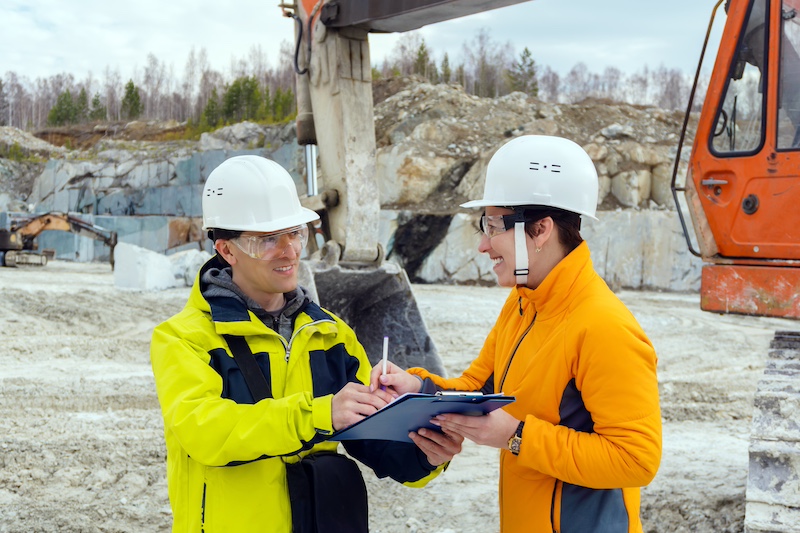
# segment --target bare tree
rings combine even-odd
[[[688,88],[686,84],[682,73],[677,69],[668,69],[662,65],[658,69],[652,72],[653,104],[664,109],[684,109],[688,101]]]
[[[391,69],[397,69],[401,75],[406,76],[413,73],[415,63],[420,46],[425,43],[420,33],[416,31],[412,31],[401,35],[389,55],[389,62]]]
[[[561,79],[559,74],[548,66],[544,66],[540,72],[538,81],[539,83],[539,97],[543,100],[553,102],[558,102],[561,92]]]
[[[193,103],[197,81],[197,59],[194,46],[190,50],[184,69],[184,75],[181,87],[181,97],[182,101],[181,114],[181,121],[188,119],[193,117]]]
[[[8,100],[2,78],[0,81],[0,126],[8,125],[8,115],[9,105]]]
[[[472,40],[463,44],[462,49],[465,61],[466,88],[468,92],[484,97],[494,97],[508,92],[504,74],[511,64],[512,53],[510,44],[500,45],[492,40],[487,28],[482,28]]]
[[[565,85],[564,93],[568,102],[575,103],[591,95],[592,84],[591,75],[585,63],[579,62],[569,71],[564,81]]]
[[[104,85],[105,102],[109,120],[121,120],[121,99],[122,81],[120,73],[118,69],[111,70],[111,68],[107,66],[104,73]]]
[[[159,61],[153,53],[148,54],[141,87],[144,93],[143,103],[144,105],[144,117],[159,118],[161,115],[160,110],[162,94],[166,80],[166,69],[164,64]]]
[[[618,100],[622,99],[620,92],[623,78],[623,75],[620,69],[615,67],[606,67],[600,79],[600,92],[599,96],[605,98]]]
[[[649,92],[649,87],[650,75],[648,67],[644,66],[641,71],[638,71],[629,78],[629,101],[636,104],[645,104],[648,102]]]

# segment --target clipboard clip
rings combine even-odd
[[[479,397],[484,395],[480,392],[460,391],[446,391],[442,390],[435,393],[436,396],[463,397]]]

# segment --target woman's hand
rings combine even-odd
[[[387,361],[386,368],[386,374],[383,376],[383,363],[380,362],[372,368],[370,379],[370,390],[376,391],[381,389],[382,387],[394,397],[407,393],[417,393],[421,388],[421,380],[417,377],[403,370],[393,363]]]
[[[455,414],[444,414],[436,416],[431,422],[449,433],[456,433],[478,444],[503,449],[507,448],[509,439],[513,436],[520,421],[502,409],[497,409],[483,416],[471,416]]]

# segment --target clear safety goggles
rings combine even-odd
[[[514,228],[514,225],[517,220],[517,214],[510,214],[508,215],[483,215],[480,219],[480,229],[490,239],[493,237],[503,233],[508,230]]]
[[[280,232],[263,235],[241,235],[231,241],[246,254],[255,259],[266,260],[273,259],[281,255],[288,245],[291,245],[295,252],[298,256],[308,240],[308,227],[304,225],[291,228]]]

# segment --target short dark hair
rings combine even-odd
[[[532,237],[535,237],[533,230],[535,223],[550,216],[558,230],[559,243],[564,247],[567,254],[571,252],[584,241],[580,234],[581,218],[579,214],[557,208],[537,207],[526,207],[511,207],[516,211],[522,209],[526,220],[526,233]]]

